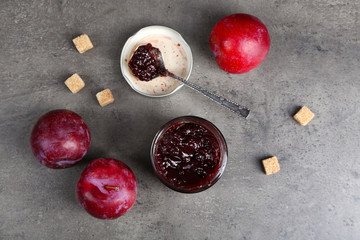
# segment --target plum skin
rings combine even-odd
[[[219,67],[225,71],[234,74],[246,73],[259,66],[265,59],[268,54],[270,47],[270,37],[266,26],[257,18],[248,14],[233,14],[222,19],[214,26],[209,39],[211,49],[215,56],[216,61]]]
[[[30,146],[35,157],[40,163],[49,168],[58,169],[67,168],[73,166],[82,160],[82,159],[86,154],[90,146],[91,136],[89,129],[81,117],[77,114],[71,111],[63,109],[59,109],[48,112],[39,118],[32,130],[30,138]]]
[[[121,216],[131,209],[136,200],[137,192],[137,182],[134,174],[130,168],[127,165],[120,161],[112,158],[100,158],[91,162],[82,173],[76,187],[76,195],[79,202],[84,209],[92,216],[101,219],[115,219]]]

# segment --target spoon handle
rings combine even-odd
[[[191,88],[201,93],[209,98],[225,107],[231,111],[238,114],[246,119],[251,111],[248,108],[241,106],[223,97],[217,95],[199,86],[192,83],[186,81],[180,77],[179,77],[175,75],[170,72],[169,71],[167,75],[175,79],[180,81]]]

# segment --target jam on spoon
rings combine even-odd
[[[154,51],[158,50],[158,49],[154,47],[149,43],[148,44],[139,46],[135,52],[134,53],[130,61],[129,62],[129,67],[133,73],[139,80],[144,81],[149,81],[159,76],[165,76],[167,75],[163,68],[159,68],[158,65],[158,61],[155,55],[154,56]]]

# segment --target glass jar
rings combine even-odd
[[[202,118],[193,116],[185,116],[176,118],[163,125],[155,136],[151,148],[151,160],[154,171],[158,178],[168,187],[176,191],[184,193],[194,193],[202,191],[214,185],[219,179],[223,173],[227,162],[227,157],[228,153],[226,141],[217,127],[210,122]]]

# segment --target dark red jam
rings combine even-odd
[[[158,48],[153,47],[149,42],[148,44],[139,46],[134,53],[131,59],[130,60],[128,65],[132,72],[139,80],[144,81],[149,81],[159,76],[165,76],[166,74],[162,69],[158,67],[158,62],[157,58],[153,56],[152,51],[153,50],[158,50]]]
[[[165,180],[171,184],[179,187],[192,188],[205,185],[214,178],[218,171],[220,166],[221,150],[217,139],[212,132],[205,127],[195,123],[182,123],[180,122],[173,125],[163,134],[156,145],[154,154],[156,167]]]

